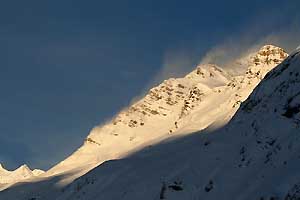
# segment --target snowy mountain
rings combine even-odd
[[[195,70],[183,78],[169,79],[153,89],[142,99],[120,113],[110,123],[94,128],[86,139],[82,147],[69,157],[29,184],[16,185],[0,194],[0,198],[17,199],[93,199],[97,198],[108,199],[197,199],[203,196],[209,199],[214,199],[218,196],[237,198],[237,193],[249,188],[242,185],[248,177],[253,179],[253,174],[260,166],[248,167],[257,156],[263,156],[264,150],[259,151],[255,148],[271,149],[276,142],[267,137],[262,136],[260,143],[254,142],[250,138],[250,133],[257,123],[266,123],[265,129],[269,130],[268,123],[272,121],[264,110],[255,108],[264,100],[254,100],[253,95],[263,86],[259,86],[245,103],[239,108],[242,103],[270,70],[283,61],[287,56],[283,49],[268,45],[253,53],[236,61],[235,65],[245,69],[245,73],[237,75],[211,64],[197,66]],[[294,54],[277,68],[284,68],[285,64],[296,65],[294,60],[298,57]],[[75,181],[64,189],[67,184],[94,168],[95,169]],[[225,128],[221,128],[229,121],[238,109],[240,109],[232,121]],[[274,87],[280,83],[274,79],[269,87]],[[270,103],[276,105],[277,101],[268,96]],[[277,69],[267,75],[272,77]],[[274,129],[279,131],[285,124]],[[251,120],[257,120],[253,126]],[[114,159],[122,159],[113,161],[103,162]],[[278,116],[276,111],[273,117]],[[262,85],[269,80],[264,80]]]
[[[17,182],[24,181],[22,180],[33,178],[38,176],[44,173],[44,171],[37,169],[31,170],[27,165],[23,165],[13,171],[10,171],[6,170],[0,163],[0,188],[5,186],[7,187],[7,186]]]
[[[299,171],[300,163],[300,134],[300,51],[297,50],[281,64],[266,75],[264,79],[245,102],[244,101],[230,123],[219,129],[208,128],[204,131],[196,132],[190,135],[172,140],[165,141],[155,146],[133,154],[123,159],[106,162],[72,183],[58,199],[137,199],[179,199],[203,199],[276,200],[293,200],[300,199],[300,175]]]
[[[238,108],[240,103],[244,101],[268,71],[284,60],[287,56],[283,49],[270,45],[266,45],[256,52],[240,59],[235,63],[245,70],[244,74],[237,76],[228,73],[220,67],[210,64],[197,66],[195,70],[190,73],[183,78],[173,79],[166,80],[158,86],[150,90],[148,94],[142,99],[120,113],[110,122],[104,125],[94,128],[86,139],[84,145],[72,155],[47,172],[48,177],[70,171],[78,171],[64,180],[66,185],[75,178],[85,173],[106,160],[117,159],[125,156],[131,152],[156,143],[161,140],[179,134],[184,134],[203,129],[212,123],[217,121],[221,125],[225,123],[231,118]]]

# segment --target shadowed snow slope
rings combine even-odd
[[[246,68],[245,75],[233,76],[214,65],[202,65],[183,78],[167,80],[157,87],[151,89],[147,95],[141,100],[120,113],[113,121],[103,126],[94,128],[86,139],[84,145],[72,155],[47,172],[44,179],[40,178],[34,183],[16,185],[0,194],[0,198],[13,199],[117,199],[197,199],[201,198],[210,199],[243,199],[243,195],[257,194],[271,195],[273,191],[282,192],[267,186],[269,182],[268,176],[275,172],[279,169],[274,160],[282,149],[278,150],[277,143],[283,140],[283,130],[292,132],[297,129],[297,98],[291,100],[287,105],[285,101],[291,92],[276,99],[272,95],[276,95],[279,91],[271,92],[283,84],[277,80],[293,81],[296,91],[298,76],[296,66],[298,61],[295,54],[290,57],[275,70],[268,74],[268,78],[255,91],[242,107],[231,122],[224,128],[217,128],[227,123],[247,97],[270,70],[285,59],[287,55],[281,48],[268,45],[263,47],[259,51],[237,61]],[[112,159],[123,158],[127,155],[126,159],[106,162],[61,190],[62,187],[101,163]],[[253,181],[257,181],[261,184],[266,184],[264,193],[260,192]],[[164,139],[170,141],[157,144]],[[269,106],[279,106],[275,110]],[[199,132],[208,127],[214,127],[206,130]],[[287,66],[293,66],[290,70]],[[289,165],[280,163],[285,166]]]

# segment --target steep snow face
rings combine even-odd
[[[164,139],[187,135],[193,132],[201,130],[211,125],[218,126],[225,124],[234,114],[239,107],[241,102],[245,100],[265,75],[268,72],[287,57],[287,54],[280,48],[268,45],[263,47],[258,51],[237,61],[241,65],[247,69],[245,75],[235,76],[231,75],[221,68],[215,65],[209,64],[197,66],[195,70],[182,78],[166,80],[158,86],[150,90],[148,94],[142,99],[120,113],[110,122],[102,126],[95,127],[86,139],[83,146],[68,158],[44,174],[44,177],[61,175],[63,178],[56,185],[63,186],[77,178],[104,161],[123,157],[140,149],[148,147]],[[45,199],[53,199],[55,195],[61,195],[53,192],[47,194],[42,192],[48,190],[49,185],[38,192]],[[195,145],[190,147],[185,146],[185,148],[192,150],[197,146]],[[25,199],[16,192],[17,199]],[[168,159],[164,158],[163,165],[167,165]],[[35,191],[40,190],[34,186],[29,190],[29,194],[32,188]],[[146,166],[140,166],[143,168],[137,173],[142,173]],[[108,179],[117,184],[112,177],[108,176]],[[123,199],[121,198],[103,198],[106,199]],[[174,167],[178,161],[173,160]],[[108,172],[114,174],[114,172],[109,170]],[[152,178],[158,178],[156,174]],[[170,154],[174,153],[167,150]],[[146,171],[151,175],[150,171]],[[103,183],[110,185],[104,181]]]
[[[131,152],[152,144],[169,137],[185,134],[203,129],[215,122],[221,125],[227,122],[233,115],[239,107],[240,103],[245,100],[266,73],[288,56],[281,48],[269,45],[261,48],[259,51],[237,61],[244,64],[247,70],[244,75],[232,77],[227,72],[215,65],[208,64],[199,66],[193,71],[183,78],[173,79],[166,80],[158,86],[150,90],[144,98],[118,114],[110,123],[94,128],[86,139],[84,145],[72,155],[47,172],[48,176],[66,172],[66,171],[80,168],[83,169],[69,178],[64,184],[66,184],[104,161],[119,158],[124,156]]]
[[[226,123],[234,114],[241,104],[248,96],[265,75],[269,71],[287,57],[287,54],[280,48],[268,45],[261,48],[259,51],[238,60],[235,62],[247,69],[245,74],[240,76],[232,76],[221,68],[215,65],[209,64],[197,66],[195,70],[182,78],[166,80],[158,86],[150,90],[145,97],[120,113],[110,122],[103,126],[95,127],[86,139],[84,145],[72,155],[44,174],[43,177],[54,176],[61,174],[70,174],[60,181],[59,185],[65,185],[88,171],[104,161],[123,157],[132,152],[145,147],[156,143],[164,139],[175,136],[183,135],[204,129],[213,123],[219,126]]]
[[[42,170],[34,169],[36,170],[31,171],[29,167],[27,165],[23,165],[13,171],[9,171],[3,168],[3,167],[0,163],[0,190],[1,190],[2,186],[15,183],[27,179],[35,177],[44,173]]]
[[[300,51],[296,51],[281,64],[269,73],[240,108],[232,120],[224,127],[218,130],[212,130],[208,129],[180,139],[163,143],[155,147],[149,148],[124,159],[106,162],[74,182],[57,198],[61,200],[68,199],[121,199],[125,200],[144,199],[164,199],[168,200],[191,199],[227,199],[250,200],[256,199],[277,200],[291,200],[300,198],[300,176],[299,172],[300,162],[300,142]]]

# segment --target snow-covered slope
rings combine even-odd
[[[293,200],[300,199],[300,133],[300,50],[294,53],[280,65],[269,73],[246,101],[242,105],[231,121],[224,127],[217,130],[209,129],[175,140],[170,140],[132,155],[124,159],[106,162],[74,182],[66,189],[58,199],[82,199],[86,200],[95,199],[121,199],[126,200],[145,199],[170,199],[174,200],[185,199],[193,199],[270,200]]]
[[[75,195],[81,195],[89,189],[91,195],[95,193],[106,199],[121,199],[120,192],[128,193],[127,188],[130,186],[128,199],[136,195],[142,195],[146,188],[151,198],[154,190],[162,186],[163,193],[174,187],[167,185],[168,180],[162,180],[165,176],[160,173],[173,173],[167,166],[173,165],[175,172],[178,165],[179,175],[183,164],[196,161],[194,154],[202,154],[205,161],[205,151],[196,152],[200,147],[197,142],[189,139],[195,137],[194,135],[187,136],[192,132],[198,131],[211,126],[220,126],[229,121],[241,104],[263,78],[265,74],[287,57],[286,53],[278,47],[267,45],[256,52],[237,61],[240,65],[244,66],[246,73],[238,76],[228,73],[223,69],[211,64],[198,66],[195,70],[183,78],[167,80],[160,85],[150,90],[144,98],[123,111],[107,124],[94,128],[86,139],[84,145],[72,155],[44,174],[44,178],[36,179],[36,183],[13,188],[0,194],[0,199],[4,197],[12,199],[24,199],[38,196],[42,199],[53,199],[57,197],[75,199]],[[135,154],[143,156],[134,156],[120,162],[116,161],[106,163],[77,181],[65,190],[53,189],[62,187],[101,163],[105,161],[124,157],[147,147],[151,150]],[[163,144],[153,148],[149,148],[164,139],[181,137],[186,136],[185,142],[176,144],[178,148],[168,144],[166,150]],[[138,192],[130,192],[138,184],[142,181],[136,174],[141,175],[145,172],[149,181],[145,181],[145,185],[141,184]],[[122,178],[120,183],[115,177],[121,174],[128,178],[128,182]],[[201,167],[209,169],[213,167],[215,163]],[[204,141],[204,146],[210,146],[210,140]],[[120,188],[112,194],[110,188]],[[157,181],[158,176],[162,182],[156,183],[150,181]],[[92,186],[94,183],[99,187],[99,191]],[[156,161],[159,168],[153,168]],[[93,199],[90,195],[82,198],[88,198]],[[25,196],[21,191],[27,191]],[[122,190],[118,185],[127,189]],[[228,136],[227,140],[234,140]],[[82,186],[87,189],[81,191]],[[107,170],[102,174],[102,169]],[[158,156],[159,161],[154,158]],[[226,152],[218,152],[221,154]]]
[[[158,86],[150,90],[148,94],[142,99],[120,113],[110,122],[102,126],[95,127],[86,139],[84,145],[72,155],[47,172],[50,176],[82,167],[82,174],[104,161],[122,157],[132,151],[138,149],[179,133],[187,133],[205,128],[213,122],[217,121],[221,124],[229,120],[238,108],[240,103],[245,100],[266,73],[288,56],[281,48],[269,45],[263,47],[258,51],[237,61],[247,69],[245,74],[240,76],[234,76],[229,74],[224,70],[215,65],[208,64],[199,66],[193,71],[183,78],[173,79],[166,80]]]
[[[1,194],[6,198],[27,199],[33,196],[38,196],[42,199],[53,199],[61,194],[60,189],[75,179],[106,160],[110,160],[124,157],[140,149],[148,147],[168,138],[174,138],[186,135],[213,125],[214,127],[223,125],[231,118],[239,107],[240,103],[244,101],[264,76],[264,75],[288,56],[281,48],[268,45],[261,48],[259,51],[240,59],[236,61],[235,65],[245,69],[245,74],[239,75],[233,75],[218,67],[210,64],[198,66],[195,70],[183,78],[166,80],[160,85],[150,90],[144,98],[123,111],[110,122],[104,125],[94,128],[86,139],[84,145],[76,152],[40,177],[33,180],[25,180],[34,182],[23,186],[15,186],[11,189]],[[114,184],[114,179],[111,174],[107,176]],[[73,195],[72,190],[68,190],[65,195]],[[198,145],[187,148],[188,151],[193,150]],[[117,176],[118,171],[110,172]],[[167,153],[174,154],[174,152],[164,151]],[[80,183],[81,179],[74,184]],[[149,171],[152,165],[149,165]],[[144,165],[141,170],[145,169]]]

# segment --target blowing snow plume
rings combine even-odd
[[[144,96],[148,90],[162,81],[170,78],[181,77],[196,67],[197,64],[215,64],[229,71],[233,71],[233,73],[243,73],[245,69],[241,69],[235,65],[234,61],[256,51],[262,46],[269,44],[281,47],[286,51],[290,52],[296,48],[300,43],[300,15],[298,11],[299,6],[295,5],[295,3],[289,4],[292,1],[287,0],[287,2],[282,4],[279,9],[271,4],[268,6],[268,10],[262,9],[253,17],[243,22],[246,25],[232,31],[218,34],[219,33],[213,33],[214,36],[196,36],[190,40],[184,41],[184,48],[180,47],[180,41],[175,41],[171,48],[165,50],[162,60],[161,68],[148,84],[145,87],[141,94],[134,98],[132,102],[134,102]],[[195,24],[195,26],[201,26],[201,24]]]
[[[239,69],[235,62],[239,59],[245,56],[257,51],[261,46],[269,44],[281,47],[288,52],[290,52],[294,50],[300,42],[299,36],[300,34],[300,30],[299,23],[295,22],[287,26],[282,30],[276,30],[269,33],[257,33],[260,31],[255,31],[255,29],[246,29],[243,34],[241,34],[238,36],[232,36],[228,38],[221,44],[214,47],[206,53],[199,63],[202,64],[216,64],[224,68],[233,73],[240,73],[246,69]]]

